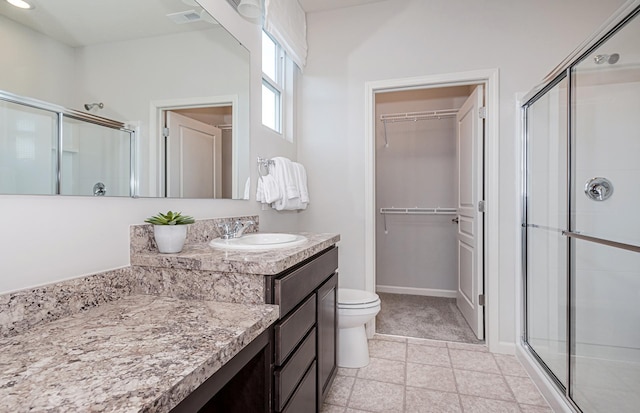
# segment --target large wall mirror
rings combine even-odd
[[[34,8],[18,9],[4,0],[0,0],[0,176],[0,194],[48,194],[243,199],[249,176],[249,93],[250,53],[194,0],[27,0]]]

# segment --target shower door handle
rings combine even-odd
[[[621,249],[638,253],[640,253],[640,245],[636,245],[619,242],[615,241],[591,236],[582,234],[578,232],[562,230],[562,235],[567,237],[592,242],[598,244],[604,245]]]

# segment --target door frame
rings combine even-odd
[[[500,312],[499,291],[499,183],[499,70],[496,68],[463,72],[366,82],[365,87],[365,212],[365,290],[375,293],[376,277],[376,237],[375,224],[376,220],[375,191],[375,93],[483,84],[485,88],[486,109],[484,158],[485,162],[485,174],[484,181],[486,210],[485,215],[484,248],[485,252],[484,273],[485,289],[485,340],[490,352],[513,352],[512,348],[507,346],[501,347],[499,316]],[[367,324],[369,336],[375,332],[375,319]]]
[[[237,126],[239,121],[238,112],[238,95],[223,95],[217,96],[161,100],[150,101],[149,133],[149,150],[152,155],[149,160],[150,170],[159,177],[155,185],[157,194],[163,194],[162,182],[164,181],[164,166],[160,159],[162,155],[163,144],[162,143],[163,138],[162,133],[164,117],[162,112],[173,110],[208,107],[228,106],[232,106],[232,158],[235,160],[238,156],[238,130]],[[233,190],[232,195],[233,199],[241,199],[243,194],[239,193],[238,185],[239,175],[237,167],[238,162],[233,162],[232,175],[232,186]]]

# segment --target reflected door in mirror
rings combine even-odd
[[[166,192],[168,197],[203,198],[220,198],[222,191],[222,133],[220,129],[192,119],[171,111],[166,111],[166,125],[169,132],[166,138],[166,167],[167,185]]]

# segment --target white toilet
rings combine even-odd
[[[380,310],[380,300],[377,294],[361,290],[338,288],[338,342],[337,363],[339,367],[352,368],[360,368],[369,364],[369,354],[366,334],[365,329],[365,324],[378,314]]]

